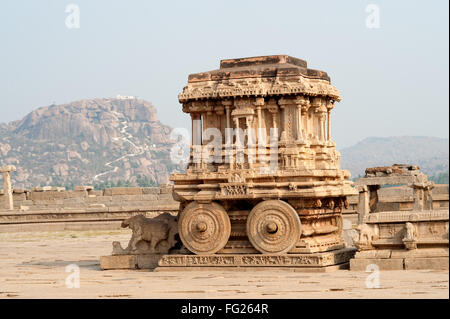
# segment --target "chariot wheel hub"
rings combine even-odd
[[[277,224],[273,222],[270,222],[266,224],[266,231],[270,234],[276,233],[278,229],[278,228]]]

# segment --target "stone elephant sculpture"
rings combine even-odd
[[[366,224],[361,224],[356,227],[357,235],[356,233],[353,239],[354,243],[354,244],[359,251],[364,250],[368,250],[373,249],[372,243],[377,240],[379,239],[379,232],[378,227]]]

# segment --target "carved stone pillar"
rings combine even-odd
[[[191,121],[191,145],[194,145],[194,123],[195,115],[192,113],[190,113]]]
[[[307,114],[310,104],[309,100],[310,99],[306,98],[305,99],[301,105],[301,110],[300,123],[303,123],[303,119],[305,119],[305,127],[301,126],[302,132],[302,136],[304,141],[308,139],[308,114]]]
[[[261,106],[258,105],[257,108],[257,122],[258,120],[257,129],[257,136],[258,142],[265,138],[265,130],[263,130],[262,123],[262,117],[261,110]]]
[[[370,207],[369,203],[370,197],[369,191],[367,186],[363,185],[364,186],[358,186],[359,196],[357,209],[358,217],[358,224],[362,224],[365,216],[367,216],[370,212]]]
[[[11,182],[10,173],[16,170],[15,166],[11,165],[7,165],[7,166],[0,167],[0,173],[3,173],[4,185],[4,194],[6,203],[6,207],[9,211],[14,209],[13,196],[13,191]]]
[[[239,118],[235,117],[237,118],[234,118],[236,133],[237,131],[236,136],[235,144],[237,145],[240,144],[239,129]]]
[[[325,120],[326,116],[325,113],[319,113],[318,118],[319,116],[319,139],[322,143],[323,142],[325,141]]]
[[[327,141],[331,141],[331,120],[330,115],[331,117],[331,111],[334,107],[334,101],[331,100],[327,102]]]
[[[413,193],[414,202],[413,206],[413,210],[419,211],[428,210],[432,210],[432,205],[431,190],[434,186],[434,184],[429,182],[427,183],[412,183]]]
[[[281,134],[283,142],[292,142],[294,138],[294,131],[298,124],[298,122],[295,118],[296,106],[295,100],[291,99],[282,98],[277,102],[282,110],[283,118],[282,132]]]
[[[315,97],[313,101],[313,104],[316,122],[315,133],[316,139],[320,142],[324,142],[325,140],[325,119],[327,111],[327,108],[325,107],[323,99],[319,97]]]
[[[257,121],[258,121],[257,125],[258,125],[257,129],[258,139],[263,138],[263,136],[261,136],[262,132],[262,116],[261,111],[262,107],[264,104],[264,98],[256,98],[254,104],[256,106],[257,114]]]
[[[202,159],[201,160],[202,135],[201,118],[201,114],[197,113],[191,113],[192,125],[192,159],[193,163],[195,163],[197,168],[200,168]]]
[[[221,103],[225,106],[226,112],[226,128],[231,128],[231,107],[233,104],[234,103],[230,100],[225,100]]]
[[[330,129],[331,129],[330,126],[330,109],[328,109],[327,112],[327,141],[330,141],[331,137],[330,134],[331,136]]]
[[[277,128],[277,119],[278,109],[277,105],[271,105],[268,107],[268,111],[271,113],[272,119],[272,128]]]
[[[202,143],[202,135],[201,118],[201,114],[195,113],[191,113],[192,125],[192,135],[193,133],[192,140],[192,145],[201,145]]]
[[[298,96],[294,101],[296,108],[297,113],[295,117],[296,117],[296,141],[300,143],[304,143],[306,139],[307,135],[308,134],[304,134],[303,123],[303,118],[307,111],[309,106],[309,100],[308,98],[303,96]]]
[[[302,106],[301,104],[297,104],[297,142],[301,142],[303,141],[302,126]]]
[[[369,197],[369,205],[370,213],[374,213],[377,212],[377,207],[379,199],[378,196],[378,190],[380,189],[380,185],[368,185]]]

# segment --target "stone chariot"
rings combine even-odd
[[[340,101],[339,91],[330,84],[330,79],[326,72],[307,68],[306,61],[285,55],[268,56],[222,60],[218,70],[188,75],[188,84],[178,96],[184,112],[190,114],[192,121],[192,139],[189,164],[185,173],[172,174],[170,179],[174,184],[174,199],[180,202],[180,210],[178,218],[178,233],[183,244],[192,254],[204,256],[259,255],[301,257],[328,252],[334,252],[329,265],[347,262],[353,252],[346,248],[341,234],[343,226],[342,211],[348,204],[346,197],[358,193],[349,180],[350,172],[340,169],[340,155],[331,137],[330,113],[336,102]]]

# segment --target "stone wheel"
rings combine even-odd
[[[248,216],[247,223],[247,231],[248,237],[254,248],[264,254],[281,254],[286,253],[293,248],[299,239],[301,234],[301,223],[297,213],[293,207],[284,201],[278,200],[268,200],[259,203],[252,209]]]
[[[195,254],[202,255],[213,254],[224,248],[230,236],[231,230],[230,220],[226,212],[222,206],[216,203],[200,204],[202,203],[192,202],[186,206],[180,215],[178,223],[179,236],[185,247]]]

